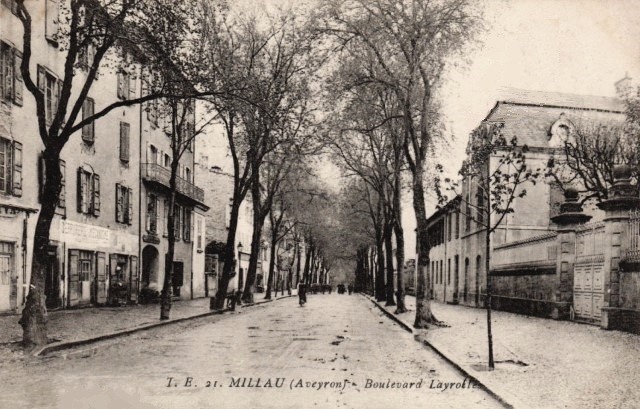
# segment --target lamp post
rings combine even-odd
[[[236,293],[236,304],[239,305],[243,302],[241,302],[241,297],[243,289],[244,280],[243,273],[244,273],[242,267],[240,267],[241,263],[241,258],[242,250],[243,246],[241,242],[238,242],[237,248],[238,250],[238,287]]]

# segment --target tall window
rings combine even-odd
[[[183,215],[181,206],[177,204],[175,204],[174,209],[174,232],[175,238],[176,240],[180,239],[181,235],[182,225],[183,219]]]
[[[185,180],[190,183],[192,183],[191,176],[191,171],[187,166],[185,169]]]
[[[80,167],[78,170],[78,179],[77,200],[78,212],[84,214],[91,214],[97,217],[100,215],[100,178],[98,174],[91,172]]]
[[[131,54],[127,52],[123,56],[123,66],[117,75],[117,97],[123,100],[134,99],[136,96],[136,81],[135,68],[133,64],[133,58]]]
[[[62,87],[62,81],[61,81],[44,67],[38,65],[38,87],[45,96],[45,117],[47,125],[51,124],[58,109],[60,91]]]
[[[460,237],[460,213],[459,209],[456,209],[455,216],[455,237],[456,239]]]
[[[164,156],[164,166],[168,168],[169,167],[171,166],[171,159],[169,155],[165,153]]]
[[[116,221],[120,223],[131,225],[133,220],[133,198],[132,189],[120,184],[116,184]]]
[[[477,220],[479,224],[483,224],[484,222],[484,215],[485,211],[484,206],[485,199],[483,194],[480,189],[478,189],[477,196]]]
[[[79,262],[78,281],[90,281],[90,277],[92,276],[93,257],[93,253],[88,251],[79,251]]]
[[[93,143],[95,139],[95,132],[94,121],[89,124],[85,125],[82,129],[82,138],[85,142],[89,143]],[[86,98],[82,106],[82,118],[83,120],[90,117],[94,114],[95,110],[95,104],[94,100],[90,98]]]
[[[22,144],[18,142],[12,142],[4,138],[0,138],[0,193],[12,194],[15,196],[22,196]]]
[[[22,53],[5,43],[0,42],[0,100],[12,101],[17,105],[22,105],[23,99],[23,81],[20,69],[22,58]]]
[[[55,41],[58,33],[59,27],[59,0],[46,0],[45,23],[45,35],[47,39]]]
[[[130,125],[125,122],[120,122],[120,160],[127,163],[129,162],[130,154]]]
[[[183,211],[184,216],[183,225],[183,238],[185,242],[189,242],[191,239],[191,224],[192,214],[191,210],[185,207]]]
[[[199,250],[202,250],[202,218],[197,218],[196,228],[197,230],[196,235],[197,233],[197,244],[196,248]]]
[[[157,234],[158,206],[158,200],[157,196],[151,193],[147,193],[147,202],[146,225],[146,231],[152,234]]]
[[[11,169],[11,141],[1,138],[0,141],[0,192],[6,193],[10,193]]]
[[[150,145],[149,148],[149,155],[148,162],[153,164],[157,164],[158,162],[158,152],[157,148],[153,145]]]

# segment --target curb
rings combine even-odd
[[[47,345],[33,352],[31,356],[42,357],[51,354],[51,353],[86,345],[106,340],[129,335],[134,333],[156,328],[168,325],[211,316],[216,315],[220,315],[231,310],[226,308],[224,309],[211,311],[186,317],[179,318],[156,322],[133,328],[123,330],[85,339],[70,341],[61,341]],[[291,297],[291,295],[275,298],[277,299],[259,301],[251,304],[244,304],[239,307],[243,308],[263,304],[277,300]]]
[[[411,327],[381,305],[373,298],[362,294],[363,297],[367,298],[383,312],[386,316],[390,318],[408,332],[414,334],[414,340],[427,346],[435,352],[439,356],[469,379],[476,383],[479,387],[481,389],[495,399],[506,408],[512,409],[515,407],[508,402],[501,396],[492,390],[484,383],[446,355],[431,343],[425,339],[419,340],[419,334],[414,333]]]

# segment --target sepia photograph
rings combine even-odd
[[[0,408],[104,409],[261,408],[453,408],[640,408],[640,0],[0,0],[0,404]]]

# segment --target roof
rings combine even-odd
[[[574,94],[542,91],[536,91],[513,88],[504,88],[501,92],[501,96],[497,102],[542,106],[569,108],[576,109],[597,110],[623,113],[625,109],[624,102],[620,99],[612,97]]]
[[[508,89],[503,98],[499,99],[483,121],[490,122],[500,122],[504,124],[504,130],[507,136],[516,136],[519,144],[525,144],[531,147],[548,147],[551,127],[559,119],[561,114],[565,114],[566,118],[571,122],[620,120],[624,118],[624,103],[617,98],[537,91],[531,91],[515,89]]]

